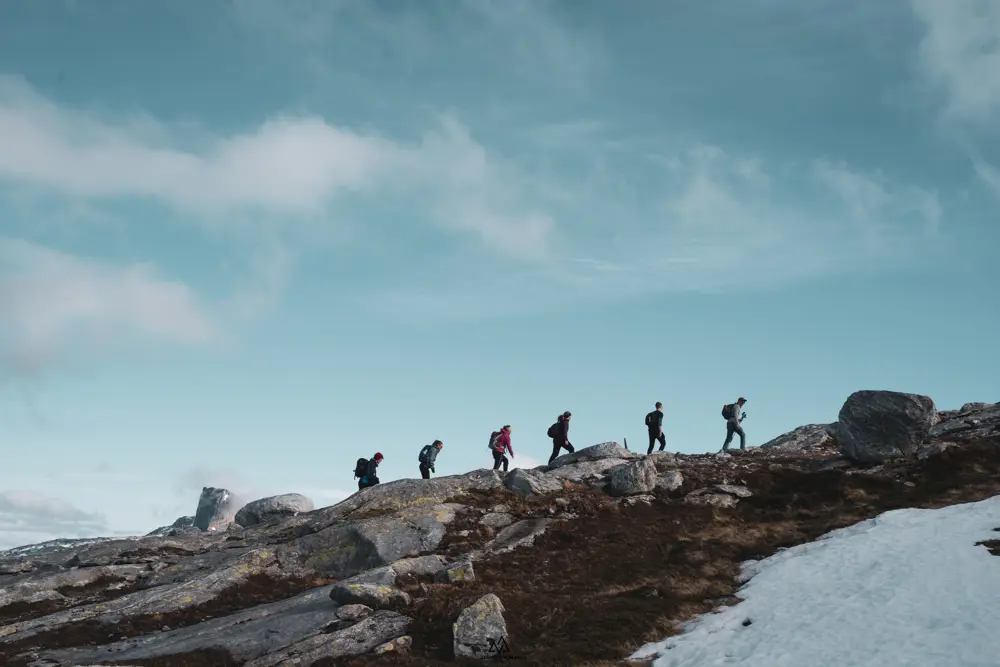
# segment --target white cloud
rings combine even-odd
[[[981,159],[974,160],[974,167],[979,178],[995,195],[1000,196],[1000,170]]]
[[[157,278],[152,266],[141,264],[119,267],[80,258],[17,239],[0,236],[0,362],[17,372],[32,373],[61,360],[71,348],[91,352],[136,341],[151,341],[186,344],[203,344],[217,339],[220,334],[215,324],[186,285]]]
[[[917,17],[925,24],[926,32],[920,45],[920,66],[928,80],[943,91],[947,98],[945,109],[946,117],[959,121],[991,124],[1000,108],[1000,33],[1000,0],[910,0]]]
[[[513,173],[472,138],[467,128],[448,116],[441,119],[440,127],[424,134],[420,141],[405,145],[375,134],[338,128],[315,116],[282,116],[265,121],[254,131],[225,137],[202,132],[193,141],[179,128],[171,128],[147,117],[108,121],[85,111],[62,108],[39,95],[19,79],[0,77],[0,135],[6,139],[0,158],[0,180],[92,200],[126,197],[148,198],[214,224],[246,225],[246,214],[290,225],[309,223],[329,224],[322,214],[337,196],[407,196],[423,203],[439,227],[477,236],[486,244],[522,259],[544,257],[554,225],[552,218],[521,203],[521,185]]]
[[[563,255],[550,261],[545,271],[491,274],[488,269],[467,271],[467,283],[436,286],[407,286],[375,301],[371,306],[406,318],[421,317],[431,320],[503,316],[514,310],[555,312],[566,305],[647,293],[740,291],[765,288],[816,277],[880,269],[913,259],[937,233],[942,211],[936,192],[906,184],[895,183],[880,173],[864,173],[825,159],[799,164],[771,164],[757,158],[731,154],[716,146],[699,144],[686,151],[650,156],[662,171],[660,200],[650,206],[625,209],[601,196],[601,190],[581,192],[582,202],[610,212],[609,222],[586,238],[564,238]]]
[[[19,490],[0,491],[0,550],[58,538],[90,537],[97,535],[107,535],[109,531],[105,517],[101,514],[86,512],[62,500],[34,492]]]

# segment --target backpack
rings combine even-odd
[[[488,447],[491,451],[496,449],[495,445],[497,439],[501,432],[499,431],[494,431],[491,435]]]
[[[422,463],[426,463],[427,455],[431,445],[425,445],[421,450],[418,457],[418,462],[424,464]]]
[[[645,424],[647,427],[651,427],[654,413],[655,412],[651,412],[646,415],[645,420]]]
[[[556,438],[558,434],[558,430],[560,429],[561,425],[558,421],[552,425],[548,428],[547,435],[550,438]]]
[[[369,461],[365,458],[359,458],[356,463],[356,466],[354,472],[354,478],[363,478],[367,474],[367,470]]]
[[[735,408],[735,404],[726,404],[722,410],[722,414],[723,418],[727,420],[731,419],[734,415]]]

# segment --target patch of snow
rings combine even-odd
[[[901,509],[823,536],[819,540],[782,551],[767,559],[744,563],[739,604],[702,616],[686,625],[684,634],[642,647],[632,659],[657,657],[652,667],[705,667],[739,665],[743,667],[801,667],[805,665],[841,665],[853,667],[994,667],[1000,654],[1000,559],[976,542],[1000,538],[1000,495],[985,501],[933,510]]]

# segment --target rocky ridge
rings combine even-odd
[[[803,426],[755,449],[729,454],[636,454],[614,443],[599,443],[530,470],[515,469],[504,475],[486,469],[431,480],[401,479],[362,491],[333,506],[313,510],[310,500],[292,493],[235,507],[226,489],[205,488],[196,513],[140,538],[77,542],[0,553],[0,662],[11,667],[67,667],[71,665],[210,665],[439,664],[500,656],[519,664],[619,663],[644,630],[658,638],[675,630],[675,622],[731,602],[739,563],[894,507],[948,504],[1000,493],[1000,404],[967,404],[959,410],[938,412],[929,398],[891,392],[857,392],[849,397],[836,423]]]

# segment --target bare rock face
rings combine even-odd
[[[246,527],[265,522],[270,520],[293,516],[297,514],[309,512],[315,508],[312,500],[300,494],[292,493],[259,499],[245,505],[235,514],[235,522],[240,525]]]
[[[203,487],[199,500],[194,521],[194,526],[203,531],[216,530],[224,530],[234,520],[237,509],[232,501],[234,495],[229,491],[223,488]]]
[[[330,599],[342,605],[363,605],[373,609],[388,609],[401,608],[409,605],[411,600],[408,594],[394,587],[371,583],[351,583],[344,581],[333,585],[330,592]]]
[[[628,463],[611,471],[610,488],[612,496],[623,496],[649,493],[655,489],[657,482],[657,471],[654,462],[647,458]]]
[[[454,652],[456,657],[480,659],[497,658],[500,646],[506,648],[509,640],[506,623],[502,613],[506,610],[499,598],[491,593],[480,598],[472,605],[462,611],[453,625]]]
[[[848,458],[865,463],[877,463],[892,459],[916,454],[919,447],[928,437],[931,429],[938,421],[937,411],[933,400],[925,396],[889,391],[863,390],[852,393],[841,409],[835,435],[841,453]]]
[[[551,462],[548,467],[552,470],[568,465],[588,461],[593,461],[605,459],[637,459],[638,455],[626,449],[617,443],[613,442],[606,442],[584,448],[558,457]]]
[[[655,488],[659,490],[669,491],[673,491],[681,487],[684,482],[682,473],[677,470],[670,470],[658,475]]]
[[[504,477],[504,487],[524,497],[529,497],[535,495],[542,495],[561,491],[563,486],[560,480],[539,472],[517,468]]]
[[[810,424],[798,427],[760,446],[761,450],[769,450],[792,453],[796,452],[809,453],[823,450],[836,451],[836,443],[832,435],[836,428],[836,424]]]

